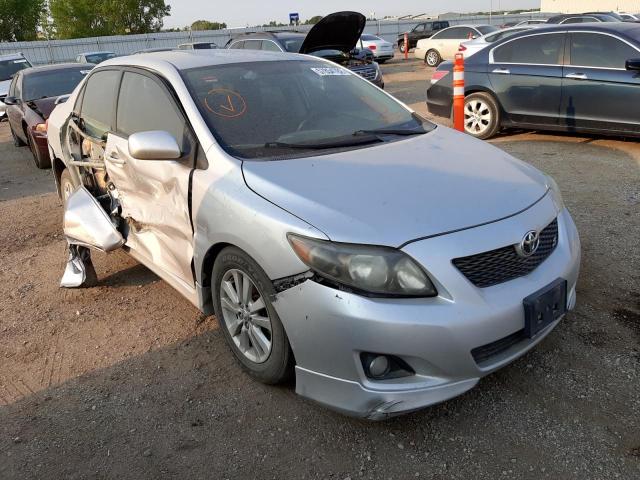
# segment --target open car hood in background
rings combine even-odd
[[[358,12],[347,11],[331,13],[321,19],[308,33],[300,49],[299,53],[308,54],[321,50],[339,50],[345,53],[348,53],[355,48],[360,37],[366,25],[366,17]]]

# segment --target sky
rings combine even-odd
[[[165,27],[182,27],[190,24],[196,20],[204,20],[225,22],[230,27],[240,27],[267,23],[271,20],[288,23],[288,13],[297,12],[302,20],[318,15],[325,15],[332,12],[344,10],[358,11],[368,16],[373,12],[378,19],[388,15],[401,15],[426,13],[433,14],[455,11],[463,12],[474,11],[488,11],[492,4],[494,11],[524,8],[540,8],[540,0],[402,0],[398,1],[382,0],[324,0],[306,1],[278,0],[274,1],[264,0],[244,0],[215,2],[211,0],[165,0],[171,7],[172,12],[170,17],[165,18]]]

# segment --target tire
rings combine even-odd
[[[465,118],[464,122],[465,132],[479,139],[487,139],[492,137],[499,131],[501,119],[501,113],[498,103],[492,95],[482,92],[478,92],[469,95],[465,97],[465,104],[464,108]]]
[[[293,375],[294,357],[285,330],[270,300],[275,293],[272,283],[259,265],[243,251],[235,247],[227,247],[217,256],[212,273],[212,298],[216,317],[231,350],[242,367],[249,375],[266,384],[277,384],[289,380]],[[242,285],[246,283],[249,279],[248,295],[244,298]],[[269,348],[265,348],[266,344],[265,340],[269,341]],[[257,309],[251,313],[252,305]]]
[[[62,201],[64,206],[66,207],[66,202],[70,194],[75,190],[73,184],[71,176],[69,170],[65,168],[62,173],[59,180],[60,186],[60,197]]]
[[[31,151],[35,164],[38,169],[47,169],[51,168],[51,162],[48,156],[44,157],[35,143],[31,136],[27,132],[28,145]]]
[[[426,53],[425,58],[425,63],[430,67],[436,67],[440,64],[442,60],[440,55],[438,51],[434,49],[431,49]]]
[[[403,54],[405,53],[405,46],[404,41],[400,42],[398,44],[399,51]]]
[[[14,146],[17,147],[21,147],[26,145],[24,141],[17,136],[14,132],[10,122],[9,121],[10,130],[12,137]]]

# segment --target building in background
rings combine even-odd
[[[574,0],[541,0],[541,12],[576,13],[592,11],[611,11],[633,13],[640,13],[640,0],[582,0],[578,1]]]

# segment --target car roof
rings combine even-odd
[[[548,32],[561,32],[584,31],[611,33],[640,42],[640,23],[622,22],[599,22],[595,23],[569,24],[557,25],[559,24],[549,24],[549,26],[539,27],[515,33],[503,40],[512,40],[521,37]]]
[[[86,55],[105,54],[115,54],[115,52],[111,51],[91,51],[89,52],[84,52],[77,54],[80,55]]]
[[[0,55],[0,60],[6,60],[21,59],[25,58],[23,54],[21,53],[11,53],[13,54],[8,54]]]
[[[28,68],[20,71],[23,76],[27,76],[43,72],[60,70],[75,69],[87,69],[89,65],[93,66],[93,64],[81,63],[60,63],[62,64],[57,64],[37,66]]]
[[[175,50],[163,52],[152,52],[114,58],[101,63],[99,67],[110,66],[137,66],[155,69],[161,71],[169,67],[173,67],[178,70],[183,70],[207,66],[249,62],[276,61],[291,61],[304,59],[309,60],[308,56],[299,54],[254,50],[213,49],[209,50]]]

